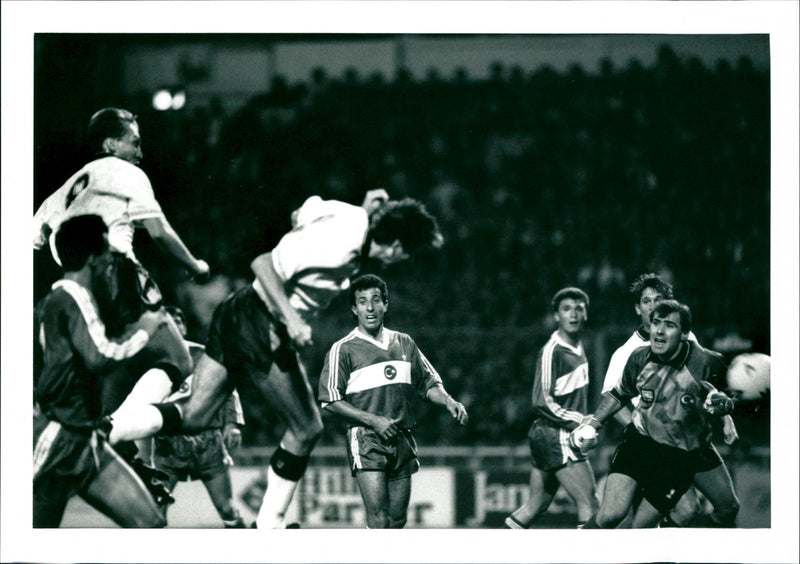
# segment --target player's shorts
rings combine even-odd
[[[155,467],[169,475],[172,481],[178,481],[197,480],[206,481],[226,472],[233,462],[225,446],[221,429],[207,429],[195,435],[161,437],[155,437],[153,454]]]
[[[352,427],[347,430],[347,453],[351,471],[354,476],[360,471],[380,471],[385,473],[389,481],[405,478],[417,472],[420,466],[417,456],[417,448],[415,440],[410,430],[404,428],[392,441],[384,441],[371,429],[364,427]]]
[[[236,379],[251,371],[247,369],[252,366],[265,373],[269,372],[274,362],[283,372],[293,372],[299,370],[297,355],[291,347],[291,341],[284,325],[275,319],[251,285],[229,295],[216,309],[213,316],[206,345],[205,354],[225,366],[235,385],[239,383]]]
[[[707,447],[691,451],[691,452],[695,458],[696,463],[695,472],[699,473],[715,469],[724,463],[722,458],[715,446],[712,444]]]
[[[640,434],[631,423],[625,430],[623,441],[618,447],[611,462],[609,473],[619,473],[629,476],[637,482],[641,495],[658,510],[664,514],[669,513],[692,484],[697,467],[697,459],[695,453],[659,443],[648,437]]]
[[[532,464],[536,468],[543,471],[554,471],[564,466],[571,461],[575,462],[586,460],[587,456],[579,451],[572,449],[569,444],[569,433],[566,429],[554,426],[544,419],[538,419],[533,422],[528,434]]]
[[[115,286],[114,299],[113,305],[104,305],[102,299],[98,300],[107,329],[108,335],[113,337],[118,336],[123,332],[126,325],[135,322],[143,312],[147,310],[156,311],[163,305],[163,298],[160,289],[147,270],[137,261],[122,253],[113,252],[114,264],[114,280],[109,282]]]
[[[58,422],[49,420],[43,415],[38,415],[34,419],[33,490],[33,515],[34,527],[54,527],[58,526],[69,498],[84,488],[96,477],[98,472],[90,445],[91,431],[81,432],[67,429]]]

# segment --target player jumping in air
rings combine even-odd
[[[410,199],[389,202],[384,189],[368,192],[362,207],[312,196],[292,216],[294,228],[282,238],[272,251],[259,256],[251,264],[255,279],[251,285],[232,294],[217,307],[213,317],[205,352],[195,370],[193,391],[185,406],[166,403],[114,415],[110,435],[112,442],[149,435],[160,431],[166,434],[182,434],[202,429],[235,387],[241,384],[253,386],[271,409],[283,419],[286,429],[267,469],[268,487],[256,521],[257,528],[281,528],[285,526],[284,515],[323,427],[320,411],[309,383],[305,366],[299,355],[312,344],[311,319],[328,306],[333,298],[349,287],[351,278],[368,258],[387,264],[400,263],[426,247],[439,247],[443,241],[436,222],[420,202]]]
[[[411,489],[411,475],[419,469],[415,440],[411,430],[415,424],[414,405],[417,395],[435,404],[444,406],[459,423],[466,424],[468,417],[466,409],[446,392],[438,373],[408,335],[384,327],[384,316],[388,308],[388,290],[384,281],[376,275],[363,275],[354,280],[349,291],[350,306],[358,326],[345,337],[334,344],[326,356],[319,384],[319,400],[324,408],[347,421],[347,452],[351,470],[355,477],[365,505],[368,528],[403,528],[406,523]]]

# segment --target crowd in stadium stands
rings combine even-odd
[[[189,247],[197,251],[220,277],[210,285],[217,303],[228,289],[251,280],[250,260],[273,245],[289,227],[290,212],[312,194],[358,203],[367,189],[383,185],[393,197],[412,196],[421,199],[439,219],[446,241],[444,249],[384,274],[392,290],[387,326],[413,333],[446,382],[448,390],[468,407],[472,418],[466,427],[438,424],[432,412],[422,417],[417,436],[421,444],[522,444],[529,425],[531,384],[536,351],[551,332],[549,299],[560,286],[578,285],[591,296],[587,342],[604,327],[619,328],[602,352],[608,354],[628,336],[637,321],[625,288],[638,273],[653,271],[669,276],[679,297],[692,307],[699,338],[709,346],[718,334],[735,331],[764,349],[769,337],[770,73],[754,68],[747,59],[708,66],[663,48],[653,66],[633,61],[619,68],[606,61],[596,73],[575,66],[562,73],[545,67],[530,74],[495,63],[488,79],[474,80],[461,71],[454,76],[358,76],[353,70],[337,78],[316,70],[306,85],[291,86],[276,78],[272,88],[233,113],[217,102],[186,112],[158,113],[136,108],[148,139],[144,163],[162,205]],[[154,270],[172,298],[194,315],[192,329],[200,339],[211,314],[198,290],[177,284],[178,274]],[[329,342],[320,343],[320,354],[352,322],[345,302],[339,299],[322,321],[331,328]],[[270,441],[268,413],[261,429],[258,417],[248,417],[247,443]],[[602,379],[608,357],[600,358],[593,344],[593,377]]]

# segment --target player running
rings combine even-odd
[[[621,381],[624,367],[633,351],[641,347],[650,345],[650,316],[655,306],[664,299],[673,299],[673,287],[661,277],[653,273],[645,273],[636,278],[629,288],[629,293],[635,298],[634,307],[641,324],[628,340],[612,354],[602,389],[603,393],[609,392]],[[703,492],[714,508],[708,524],[718,526],[732,526],[738,513],[739,503],[727,468],[712,443],[709,447],[709,468],[695,476],[695,486]],[[673,511],[662,522],[661,526],[688,526],[698,520],[701,509],[695,490],[690,488],[680,500]],[[732,444],[738,437],[732,417],[726,414],[723,418],[724,439],[727,444]],[[614,416],[624,427],[631,422],[631,410],[638,402],[638,398],[633,398],[630,406],[623,406]],[[695,335],[689,330],[688,340],[697,342]],[[652,524],[639,522],[638,526],[652,526]]]
[[[101,381],[103,371],[140,353],[158,330],[166,325],[166,317],[161,313],[145,312],[138,321],[135,330],[126,340],[110,341],[98,313],[96,296],[105,291],[106,278],[113,262],[105,238],[107,227],[98,215],[72,217],[61,224],[53,242],[62,259],[63,276],[43,300],[37,313],[43,365],[34,382],[34,396],[40,410],[34,420],[33,492],[33,527],[59,527],[69,498],[77,494],[122,527],[162,527],[166,524],[153,498],[132,468],[111,448],[97,429],[101,415]]]
[[[320,411],[309,383],[305,366],[299,355],[312,344],[311,320],[327,307],[333,298],[349,287],[351,278],[367,258],[387,265],[401,262],[427,247],[439,247],[444,242],[435,220],[417,200],[389,201],[385,190],[369,191],[361,206],[311,196],[292,216],[294,228],[282,238],[273,250],[256,258],[251,264],[255,279],[253,284],[232,294],[217,307],[213,317],[205,352],[195,370],[193,391],[185,406],[165,403],[113,415],[112,442],[158,433],[183,434],[202,429],[236,386],[249,385],[258,390],[269,407],[284,420],[286,429],[267,469],[268,487],[256,521],[257,528],[284,528],[284,515],[323,427]]]
[[[229,451],[241,445],[241,427],[245,424],[243,413],[238,393],[234,390],[205,430],[195,435],[159,436],[154,439],[153,458],[154,466],[167,475],[166,488],[172,492],[178,481],[197,480],[202,481],[222,521],[225,528],[244,528],[245,524],[237,509],[232,505],[232,488],[229,468],[234,464]],[[186,332],[185,317],[181,309],[170,305],[166,309],[185,338]],[[169,397],[170,402],[185,400],[191,392],[192,376],[188,377],[181,385],[180,389]],[[205,348],[202,344],[186,341],[194,359],[199,360]]]
[[[596,429],[637,395],[640,399],[633,411],[632,420],[612,460],[599,513],[588,522],[586,528],[614,528],[622,522],[631,507],[637,492],[644,498],[634,515],[634,527],[653,525],[663,516],[668,515],[691,485],[696,473],[706,471],[712,462],[711,427],[713,421],[733,411],[733,401],[714,387],[725,380],[726,366],[719,354],[705,349],[687,338],[691,329],[691,313],[689,307],[674,300],[663,300],[656,305],[650,317],[650,346],[636,349],[626,363],[621,381],[609,392],[604,395],[594,415],[587,416],[571,436],[575,442],[597,443]],[[716,465],[721,462],[716,454]]]
[[[578,527],[582,526],[597,510],[598,505],[594,473],[585,451],[590,445],[580,445],[570,442],[570,432],[580,424],[587,409],[587,390],[589,382],[588,363],[581,340],[588,313],[589,297],[579,288],[568,287],[557,291],[552,300],[554,318],[558,328],[538,354],[532,394],[534,417],[529,433],[532,464],[529,500],[505,519],[505,527],[515,529],[529,528],[547,510],[559,488],[563,487],[576,504],[578,516]]]
[[[325,359],[319,384],[319,400],[323,408],[347,421],[347,452],[351,470],[356,479],[366,510],[367,528],[403,528],[406,524],[411,487],[411,475],[419,469],[416,445],[411,429],[415,426],[414,404],[417,395],[435,404],[444,406],[459,423],[466,424],[468,417],[465,407],[446,392],[439,375],[410,336],[384,327],[384,317],[389,305],[387,284],[377,276],[368,274],[356,278],[350,287],[348,300],[358,326],[332,346]]]

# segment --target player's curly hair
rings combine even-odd
[[[567,287],[559,290],[553,297],[551,303],[554,312],[557,312],[560,304],[564,299],[572,299],[584,302],[588,309],[590,302],[588,295],[582,290],[576,287]]]
[[[355,306],[356,296],[356,291],[365,290],[371,288],[377,288],[380,292],[381,298],[384,303],[388,303],[389,294],[386,282],[378,276],[373,274],[366,274],[359,276],[352,281],[349,290],[349,302],[351,306]]]
[[[410,198],[405,198],[401,200],[390,201],[375,211],[370,218],[370,238],[379,244],[389,244],[396,240],[400,241],[405,252],[412,254],[426,247],[440,247],[443,241],[436,219],[428,212],[423,204],[417,200]]]
[[[55,243],[56,251],[61,261],[64,271],[71,272],[81,270],[91,255],[101,255],[106,249],[106,244],[104,236],[108,229],[104,221],[99,215],[91,214],[74,216],[61,224],[55,237]]]
[[[634,303],[638,304],[641,299],[643,291],[647,288],[652,288],[662,295],[663,299],[672,299],[674,296],[672,285],[663,279],[661,276],[654,273],[645,273],[637,277],[630,286],[628,290],[629,294],[634,298]]]
[[[136,122],[136,116],[128,110],[110,107],[97,111],[90,119],[87,132],[87,143],[90,149],[97,154],[103,153],[102,145],[106,138],[118,139],[124,136],[127,130],[129,124]]]
[[[691,311],[688,305],[681,303],[674,299],[666,299],[659,302],[650,314],[650,320],[652,321],[657,314],[662,319],[676,312],[679,314],[681,323],[681,332],[684,333],[691,331],[692,325],[692,316]]]

